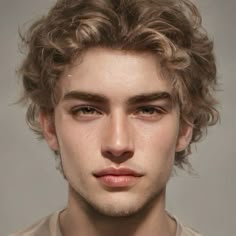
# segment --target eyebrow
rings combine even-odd
[[[100,94],[87,92],[81,91],[76,91],[78,90],[74,91],[71,91],[65,94],[63,98],[63,100],[73,100],[73,99],[86,101],[90,102],[107,104],[109,103],[109,99],[105,96]],[[160,100],[167,100],[171,102],[172,101],[172,97],[171,94],[165,91],[157,91],[159,92],[145,93],[133,96],[128,99],[127,104],[134,105],[134,104],[143,103]]]
[[[146,93],[134,96],[134,97],[129,98],[128,103],[131,104],[143,103],[155,101],[160,100],[165,100],[172,101],[172,97],[171,94],[165,91],[159,91],[161,92]]]
[[[90,102],[101,103],[108,103],[108,98],[107,98],[104,96],[99,94],[86,92],[78,91],[70,91],[64,95],[63,100],[72,100],[70,99],[82,100]]]

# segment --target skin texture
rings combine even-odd
[[[61,228],[64,235],[78,235],[83,233],[87,235],[159,235],[175,235],[175,222],[165,213],[165,189],[173,167],[175,152],[183,150],[190,142],[192,131],[192,127],[186,124],[180,126],[178,104],[173,103],[171,95],[171,85],[169,80],[162,75],[160,66],[156,57],[150,53],[127,52],[102,48],[94,48],[88,50],[84,55],[65,71],[59,82],[60,98],[54,113],[55,121],[52,125],[51,120],[46,114],[40,114],[40,120],[49,148],[60,151],[64,173],[69,185],[68,207],[61,215]],[[108,167],[132,169],[140,175],[131,185],[125,185],[121,187],[104,185],[94,174]],[[116,181],[120,181],[119,177]]]

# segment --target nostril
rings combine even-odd
[[[124,162],[129,159],[133,157],[134,153],[133,151],[129,150],[113,150],[115,149],[111,150],[112,149],[108,150],[109,149],[102,151],[102,156],[105,158],[109,159],[113,162],[116,163],[120,163]]]

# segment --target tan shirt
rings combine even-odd
[[[60,211],[58,211],[42,219],[25,230],[17,232],[13,234],[9,236],[62,236],[59,225],[59,215]],[[182,224],[175,218],[173,219],[175,219],[177,223],[177,227],[176,236],[203,236],[201,235],[195,231],[187,227]]]

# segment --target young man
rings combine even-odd
[[[199,234],[183,225],[165,211],[165,189],[174,165],[181,167],[189,163],[187,157],[191,150],[191,143],[198,141],[208,126],[215,124],[218,119],[218,114],[215,108],[216,101],[212,95],[216,85],[216,73],[212,42],[208,38],[202,27],[199,12],[193,4],[187,0],[59,0],[46,16],[34,23],[24,38],[24,42],[28,48],[28,54],[20,70],[24,87],[24,97],[29,103],[27,118],[31,128],[44,138],[59,160],[59,167],[68,184],[68,203],[66,208],[41,220],[29,228],[13,235],[71,236],[87,235],[92,236],[145,236],[193,236]]]

